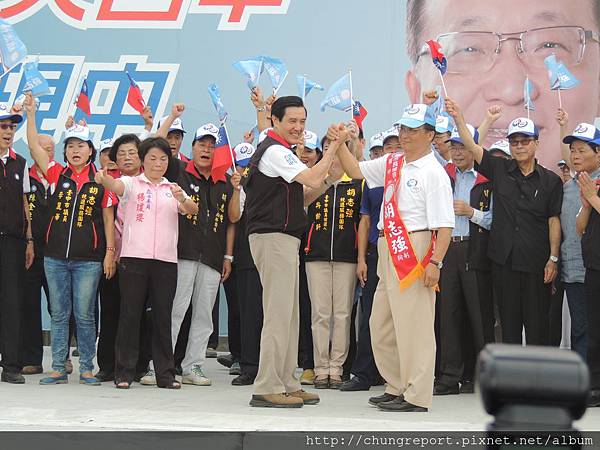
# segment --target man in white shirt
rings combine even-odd
[[[301,98],[291,96],[278,99],[271,107],[273,126],[254,154],[244,175],[243,183],[246,194],[245,210],[251,252],[263,286],[263,302],[264,322],[261,336],[259,368],[250,405],[257,407],[295,408],[319,402],[319,396],[302,391],[299,381],[294,376],[297,359],[299,327],[299,253],[300,239],[306,227],[305,203],[323,193],[333,182],[325,180],[340,142],[333,142],[329,152],[313,168],[307,168],[291,150],[291,146],[300,142],[303,136],[306,118],[306,111]]]
[[[454,222],[453,199],[449,179],[431,150],[431,144],[435,135],[435,117],[426,104],[416,104],[406,107],[400,121],[394,125],[400,130],[400,141],[404,154],[394,153],[375,160],[358,163],[343,144],[338,151],[338,156],[346,173],[353,178],[365,178],[370,188],[384,186],[384,200],[378,226],[380,237],[378,242],[379,258],[378,273],[380,280],[375,296],[370,322],[372,343],[375,360],[382,377],[388,382],[384,395],[370,398],[368,402],[382,410],[405,412],[425,412],[431,405],[433,389],[436,343],[434,332],[435,294],[443,259],[448,248]],[[337,130],[330,128],[329,137],[343,137],[345,132],[341,127]]]

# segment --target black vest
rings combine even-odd
[[[25,171],[26,163],[25,159],[10,149],[6,165],[0,159],[0,235],[4,234],[19,238],[24,238],[26,232],[27,226],[24,209],[23,175]]]
[[[362,194],[362,183],[359,179],[346,182],[341,182],[331,187],[308,207],[308,217],[310,225],[306,239],[306,245],[304,249],[306,262],[315,261],[329,261],[353,263],[357,263],[357,235],[360,216],[360,209]]]
[[[87,180],[78,192],[76,182],[71,178],[72,172],[68,167],[62,171],[49,202],[50,220],[46,234],[46,243],[45,256],[56,258],[90,261],[103,261],[106,249],[102,210],[102,203],[105,191],[103,186],[99,185],[94,182],[95,167],[90,163],[88,182]]]
[[[45,235],[48,228],[49,216],[49,204],[48,191],[40,179],[34,166],[30,171],[30,182],[31,190],[28,195],[29,211],[30,209],[32,235],[34,239],[34,250],[36,258],[44,256],[45,240]]]
[[[469,239],[468,264],[471,269],[487,271],[491,270],[491,262],[487,255],[489,236],[489,231],[483,228],[469,220]],[[475,184],[470,193],[470,206],[481,211],[490,211],[492,192],[492,183],[481,174],[478,173]],[[450,163],[444,167],[450,178],[453,191],[455,187],[456,170],[458,170],[454,164]]]
[[[236,237],[234,247],[234,255],[236,266],[238,270],[256,270],[256,267],[254,263],[250,248],[247,230],[247,213],[244,211],[236,227]]]
[[[197,171],[192,162],[188,165],[181,160],[179,174],[178,183],[199,207],[199,212],[194,215],[179,215],[178,259],[198,261],[216,270],[220,273],[223,267],[223,260],[226,249],[227,228],[229,223],[228,216],[228,207],[233,192],[233,188],[229,181],[229,175],[225,182],[221,181],[213,183],[212,178],[206,179]]]
[[[296,182],[288,183],[281,177],[270,177],[261,173],[258,168],[260,160],[267,149],[274,145],[282,145],[279,141],[274,139],[270,133],[265,140],[259,145],[249,164],[248,168],[244,173],[242,182],[247,196],[245,206],[245,211],[248,216],[247,227],[248,235],[255,233],[263,234],[276,232],[290,235],[300,239],[305,230],[307,222],[304,207],[304,197],[302,184]]]
[[[591,208],[591,212],[587,226],[581,240],[582,252],[584,268],[593,270],[600,271],[600,214],[593,208]],[[600,192],[598,194],[600,197]]]

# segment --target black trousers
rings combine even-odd
[[[111,279],[107,279],[102,275],[99,285],[100,299],[100,326],[97,353],[97,359],[99,370],[108,374],[114,373],[115,367],[115,345],[119,320],[121,301],[121,297],[119,281],[119,275],[117,272]],[[152,359],[151,346],[151,314],[149,302],[144,307],[142,315],[140,327],[139,343],[140,349],[136,369],[136,373],[146,373],[149,361]]]
[[[299,267],[299,331],[298,354],[298,367],[305,369],[314,369],[314,362],[312,332],[311,303],[308,287],[305,263],[301,255]]]
[[[241,357],[241,336],[240,313],[240,297],[238,289],[237,272],[237,268],[234,266],[228,279],[223,284],[225,292],[228,310],[228,346],[234,362],[239,362]]]
[[[360,313],[358,339],[356,357],[351,372],[362,381],[373,386],[380,377],[380,375],[376,366],[372,350],[369,321],[372,309],[374,296],[379,280],[377,273],[378,252],[376,244],[370,244],[367,253],[367,280],[362,290],[362,295],[360,301]]]
[[[597,325],[600,321],[600,270],[587,269],[586,272],[584,286],[587,315],[587,322],[588,326],[586,327],[588,344],[587,351],[587,362],[590,373],[590,387],[594,390],[600,390],[600,327]]]
[[[0,364],[6,372],[19,373],[22,368],[21,352],[23,305],[23,285],[25,273],[25,240],[5,235],[0,235],[0,351],[2,358]]]
[[[444,287],[440,296],[440,336],[443,343],[441,351],[439,382],[449,386],[455,385],[465,378],[472,378],[473,353],[477,354],[484,346],[483,316],[482,309],[493,311],[491,286],[488,292],[481,292],[478,280],[479,271],[469,270],[468,263],[469,241],[450,243],[441,274],[441,279]],[[470,329],[470,336],[464,333],[465,328]],[[469,361],[469,367],[465,370],[465,361]]]
[[[544,283],[543,269],[536,273],[521,272],[513,270],[509,262],[503,265],[493,263],[493,282],[498,291],[499,297],[499,308],[502,330],[502,338],[504,343],[521,344],[523,327],[525,328],[526,344],[531,345],[549,345],[549,320],[551,285]]]
[[[560,276],[560,268],[558,274],[551,287],[551,292],[549,316],[549,340],[548,344],[555,347],[559,347],[562,339],[562,318],[564,295],[564,286]]]
[[[43,288],[47,299],[49,297],[47,284],[44,271],[43,254],[37,255],[36,256],[32,265],[29,269],[25,271],[24,280],[23,316],[22,331],[22,360],[23,366],[41,366],[43,357],[42,317],[41,310],[41,292]]]
[[[116,341],[116,349],[115,382],[121,381],[132,382],[135,375],[139,352],[139,343],[140,323],[148,296],[152,307],[152,353],[156,375],[157,385],[161,387],[171,384],[174,380],[175,372],[171,334],[171,312],[177,284],[177,264],[155,260],[132,258],[122,258],[119,266],[120,288],[122,297]]]
[[[256,269],[244,269],[238,271],[238,277],[237,277],[239,292],[244,293],[243,298],[240,302],[241,344],[241,358],[240,363],[242,373],[254,378],[257,376],[260,353],[260,344],[263,321],[262,290],[262,286],[259,274]]]

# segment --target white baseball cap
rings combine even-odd
[[[369,147],[369,151],[376,147],[383,147],[383,137],[384,133],[383,132],[379,132],[371,137]]]
[[[237,145],[233,150],[235,158],[235,162],[237,166],[244,167],[246,168],[255,152],[255,147],[251,144],[243,142]]]
[[[412,128],[417,128],[425,124],[435,127],[436,123],[436,117],[433,112],[433,109],[424,104],[411,104],[405,108],[401,119],[394,123],[394,127],[398,127],[403,125]]]
[[[75,124],[70,128],[66,130],[64,140],[65,144],[69,139],[73,138],[88,142],[93,144],[90,137],[90,131],[88,127],[79,124]]]
[[[391,128],[382,132],[382,145],[385,145],[385,143],[389,138],[394,137],[399,137],[399,133],[398,128],[394,126],[394,127]]]
[[[563,140],[563,143],[568,144],[572,143],[575,140],[579,140],[597,145],[600,145],[600,131],[593,125],[586,123],[580,123],[574,130],[571,135],[566,136]]]
[[[513,120],[509,125],[507,137],[509,137],[515,134],[521,134],[534,137],[539,137],[539,130],[538,128],[531,119],[521,117]]]
[[[510,150],[508,141],[506,140],[499,140],[492,144],[489,149],[490,152],[494,150],[498,150],[506,154],[507,156],[512,157]]]
[[[180,119],[179,117],[174,120],[169,129],[168,132],[177,131],[179,131],[183,133],[186,133],[181,118]],[[158,128],[160,128],[161,124],[166,120],[170,117],[169,116],[165,116],[160,120],[158,124]]]
[[[113,140],[111,139],[105,139],[101,141],[98,147],[100,151],[101,152],[106,149],[107,149],[111,148],[113,144]]]
[[[310,150],[315,150],[319,149],[320,144],[319,141],[317,134],[311,131],[305,130],[304,133],[304,139],[305,143],[304,144],[305,148],[312,149]]]
[[[194,141],[198,140],[206,136],[212,136],[216,141],[219,134],[219,128],[215,125],[211,123],[207,123],[198,128],[195,134]]]

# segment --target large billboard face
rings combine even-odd
[[[228,123],[231,141],[236,142],[254,126],[255,119],[246,84],[231,62],[262,53],[285,60],[290,74],[279,95],[297,94],[295,75],[303,74],[327,87],[352,68],[353,94],[368,110],[364,133],[370,135],[390,127],[408,103],[419,102],[423,92],[440,86],[439,74],[422,48],[425,40],[438,38],[449,62],[445,82],[449,96],[461,104],[468,122],[478,125],[489,106],[502,105],[503,114],[490,133],[486,145],[503,137],[512,119],[525,116],[523,86],[526,76],[532,81],[535,110],[530,113],[541,129],[538,159],[546,166],[554,169],[560,157],[559,128],[554,118],[559,104],[558,91],[551,91],[543,59],[554,52],[581,82],[577,88],[559,93],[564,109],[569,113],[571,129],[579,122],[593,123],[599,112],[600,83],[599,2],[592,0],[412,0],[406,1],[313,0],[0,0],[0,15],[11,21],[32,55],[39,55],[40,69],[51,85],[52,93],[41,98],[39,127],[60,142],[66,116],[72,114],[82,117],[73,104],[83,79],[87,77],[93,115],[88,120],[97,141],[128,131],[142,131],[143,120],[127,103],[127,70],[142,88],[144,98],[159,118],[167,113],[172,102],[185,102],[184,124],[188,132],[183,151],[189,153],[193,131],[204,123],[218,121],[207,93],[207,85],[217,82],[230,117]],[[307,128],[322,136],[330,122],[348,121],[350,115],[335,111],[319,112],[319,104],[324,94],[314,90],[307,99],[309,114]],[[19,66],[0,80],[0,101],[12,102],[21,93],[22,77]],[[23,128],[16,134],[16,150],[26,154]],[[261,85],[264,91],[270,90],[265,76]]]

